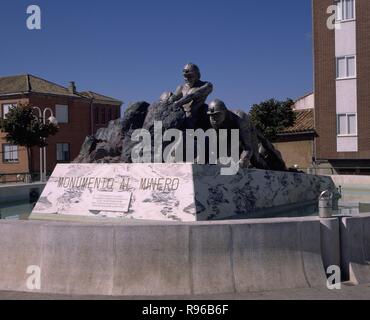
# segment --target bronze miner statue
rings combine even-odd
[[[106,129],[101,129],[93,136],[87,138],[75,163],[132,163],[132,150],[138,144],[131,136],[136,129],[146,129],[152,136],[152,146],[158,147],[153,140],[156,122],[161,122],[163,132],[169,129],[176,129],[182,132],[183,138],[187,129],[201,129],[205,131],[212,128],[216,130],[220,142],[223,137],[220,133],[220,129],[232,130],[239,129],[239,167],[271,170],[286,171],[287,169],[279,151],[258,131],[252,123],[249,114],[240,110],[230,111],[222,100],[216,99],[207,106],[206,101],[213,90],[212,83],[201,80],[201,73],[199,67],[192,63],[188,63],[183,70],[183,75],[185,82],[176,89],[175,93],[169,92],[164,92],[157,101],[150,104],[143,101],[131,104],[126,108],[123,118],[112,121]],[[164,149],[170,142],[162,142]],[[206,144],[206,152],[215,152],[208,149]],[[230,134],[225,137],[229,139]]]
[[[212,93],[213,89],[212,83],[202,81],[199,67],[193,63],[189,63],[183,68],[183,73],[185,84],[179,86],[173,95],[169,98],[168,103],[173,103],[177,106],[181,106],[184,110],[187,118],[188,118],[189,128],[195,128],[203,126],[199,123],[205,118],[207,107],[205,103],[208,96]]]

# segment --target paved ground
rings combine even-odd
[[[342,290],[312,289],[314,288],[304,289],[293,289],[269,292],[238,294],[205,295],[199,296],[189,296],[143,297],[117,297],[95,296],[76,296],[54,295],[31,293],[26,293],[8,292],[0,291],[0,300],[158,300],[241,300],[370,300],[370,284],[366,285],[355,286],[347,285],[342,285]]]

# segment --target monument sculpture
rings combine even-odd
[[[137,129],[141,128],[147,130],[154,135],[154,121],[161,121],[163,131],[170,129],[177,129],[183,132],[188,129],[201,129],[206,131],[211,128],[218,130],[223,129],[230,130],[235,129],[240,131],[240,154],[239,165],[244,168],[252,168],[270,170],[286,171],[287,169],[279,151],[254,127],[247,113],[239,110],[229,111],[223,101],[217,99],[211,102],[209,106],[205,103],[207,98],[213,91],[213,85],[209,82],[202,81],[199,66],[189,63],[184,67],[183,74],[186,83],[179,86],[175,93],[165,92],[161,95],[158,101],[151,104],[144,102],[139,102],[129,105],[124,114],[123,119],[111,122],[107,128],[99,130],[96,135],[87,137],[81,149],[80,155],[75,159],[74,163],[132,163],[132,150],[136,144],[132,139],[132,133]]]
[[[338,194],[331,178],[289,171],[279,151],[255,127],[246,111],[230,111],[222,100],[215,99],[207,106],[206,101],[214,86],[209,82],[202,81],[199,67],[190,63],[183,68],[185,83],[177,88],[175,92],[164,92],[156,102],[150,104],[143,101],[130,104],[125,111],[123,118],[110,122],[107,128],[101,129],[93,136],[87,137],[78,156],[72,164],[61,164],[57,166],[31,216],[37,218],[46,215],[52,217],[56,215],[175,221],[215,220],[283,215],[295,210],[301,213],[317,210],[319,195],[325,190]],[[194,158],[188,158],[190,152]]]

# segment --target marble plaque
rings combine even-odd
[[[264,217],[265,211],[278,208],[288,211],[290,207],[299,208],[300,205],[317,202],[321,192],[325,190],[337,192],[334,183],[330,177],[287,172],[241,169],[236,175],[226,176],[220,175],[220,166],[182,164],[59,164],[54,171],[30,217],[35,219],[39,215],[65,215],[91,217],[172,221],[202,221],[238,218]]]
[[[95,191],[92,197],[92,202],[89,207],[89,211],[100,211],[125,212],[125,213],[129,212],[131,197],[132,193],[123,191],[121,192],[107,191],[109,192],[103,192]]]
[[[119,218],[182,221],[196,221],[196,209],[194,205],[194,189],[192,177],[192,164],[174,164],[170,165],[154,164],[58,164],[55,169],[30,217],[40,214],[55,214],[81,216]]]

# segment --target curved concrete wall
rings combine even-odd
[[[340,225],[339,218],[333,218],[325,219],[321,219],[321,243],[323,263],[326,271],[329,266],[341,266],[341,262],[340,257],[341,257],[340,250]]]
[[[326,285],[326,281],[321,252],[321,227],[320,220],[315,218],[294,218],[292,219],[274,219],[182,224],[160,224],[156,223],[144,224],[82,224],[59,222],[15,221],[0,222],[0,264],[2,268],[0,275],[0,290],[28,291],[27,284],[27,266],[34,265],[41,267],[41,292],[49,293],[123,296],[128,295],[153,296],[158,295],[184,295],[260,291],[290,288],[321,287]]]
[[[350,217],[346,217],[342,218],[340,227],[341,241],[341,258],[342,272],[345,280],[348,280],[356,284],[361,284],[370,283],[370,215],[362,215],[364,216]]]
[[[30,191],[36,190],[40,196],[47,183],[37,182],[29,184],[22,183],[12,184],[0,185],[0,203],[7,203],[21,201],[26,201],[26,202],[30,201]],[[34,201],[38,200],[36,198]]]

